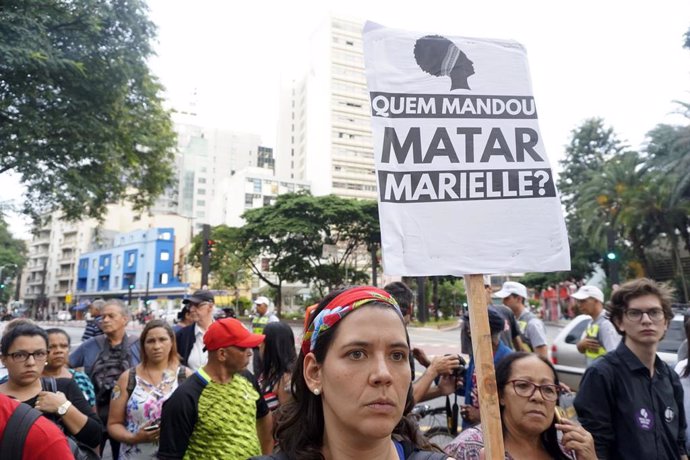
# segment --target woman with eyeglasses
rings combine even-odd
[[[71,435],[75,440],[95,449],[100,443],[102,427],[95,413],[89,405],[77,383],[70,378],[41,379],[48,355],[49,342],[47,333],[40,327],[30,324],[20,324],[4,334],[0,342],[1,359],[8,372],[8,381],[0,385],[0,392],[15,399],[25,403],[41,411],[45,417],[57,424],[67,435]],[[54,382],[56,392],[51,391],[52,382]]]
[[[549,361],[533,353],[517,352],[504,357],[495,367],[505,450],[505,459],[555,460],[596,460],[593,438],[585,429],[566,419],[556,420],[555,411],[559,395],[559,384],[555,370]],[[481,427],[474,427],[463,431],[456,439],[446,446],[445,451],[459,460],[478,460],[484,447]]]

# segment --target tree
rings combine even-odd
[[[162,87],[148,69],[147,60],[152,54],[151,42],[156,29],[146,15],[146,6],[144,0],[80,0],[70,1],[38,0],[7,0],[0,3],[0,174],[12,171],[20,176],[27,189],[23,212],[35,218],[55,209],[62,210],[66,219],[88,217],[101,218],[108,204],[127,198],[138,211],[149,207],[171,182],[173,153],[175,139],[169,113],[162,107],[160,94]]]
[[[622,143],[618,139],[613,129],[604,125],[604,121],[599,118],[593,118],[586,121],[579,127],[572,131],[572,139],[566,149],[566,156],[561,162],[563,170],[559,176],[558,186],[565,209],[570,246],[572,268],[570,272],[558,272],[539,282],[554,284],[572,277],[582,279],[591,273],[595,264],[602,263],[602,254],[599,237],[593,238],[584,227],[587,218],[582,211],[582,189],[589,180],[599,174],[606,161],[618,155],[623,149]]]
[[[0,289],[0,304],[6,303],[12,298],[14,290],[16,286],[14,282],[25,263],[26,257],[26,247],[24,241],[13,238],[6,223],[4,215],[0,212],[0,267],[4,267],[0,275],[0,285],[3,285]]]

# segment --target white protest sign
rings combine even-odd
[[[544,272],[570,270],[569,247],[562,210],[551,167],[539,132],[537,107],[533,97],[526,54],[522,45],[513,41],[445,36],[390,29],[368,22],[363,33],[365,61],[371,109],[374,151],[377,174],[384,272],[390,275],[460,275],[476,273]]]

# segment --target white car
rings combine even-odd
[[[71,314],[66,310],[62,310],[57,313],[57,320],[60,321],[67,321],[71,319]]]
[[[576,345],[583,337],[588,326],[592,320],[589,315],[579,315],[573,319],[563,328],[554,341],[550,350],[550,356],[558,375],[559,380],[569,386],[573,391],[577,391],[586,367],[586,360],[584,355],[578,351]],[[677,362],[677,355],[678,349],[685,336],[683,324],[685,316],[681,314],[675,314],[663,339],[660,343],[657,352],[660,358],[673,368]]]

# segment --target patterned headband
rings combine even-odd
[[[445,55],[443,60],[441,64],[441,74],[446,76],[450,74],[456,63],[460,55],[460,51],[454,44],[450,44]]]
[[[336,296],[312,321],[304,335],[301,348],[304,355],[314,350],[319,335],[323,332],[332,327],[349,313],[362,306],[372,302],[378,302],[390,305],[402,318],[402,314],[396,300],[387,292],[375,287],[369,286],[361,286],[349,289]]]

